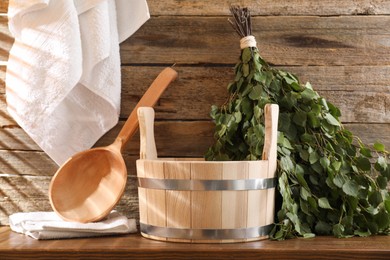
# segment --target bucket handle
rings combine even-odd
[[[270,172],[274,172],[276,170],[277,160],[277,135],[278,129],[277,131],[278,126],[279,106],[276,104],[266,104],[264,108],[265,120],[265,131],[264,144],[262,156],[262,160],[268,160],[269,162],[270,168],[272,168]]]
[[[153,107],[139,107],[137,111],[139,123],[140,135],[140,159],[151,159],[149,160],[157,159],[157,152],[154,135],[154,119],[155,115]],[[278,124],[279,106],[276,104],[266,104],[264,108],[265,120],[265,131],[264,144],[262,156],[262,160],[269,160],[270,164],[274,164],[276,168],[277,152],[277,130]]]
[[[140,159],[144,159],[153,160],[157,159],[157,152],[154,135],[154,123],[155,113],[153,107],[139,107],[137,111],[140,133]]]

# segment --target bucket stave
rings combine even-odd
[[[152,108],[140,108],[138,112],[141,138],[140,153],[141,158],[137,162],[137,173],[139,181],[139,199],[141,234],[145,237],[162,241],[204,243],[227,243],[259,240],[267,238],[274,220],[274,195],[276,183],[275,173],[276,169],[276,142],[278,109],[277,105],[266,105],[266,133],[263,160],[253,161],[205,161],[199,158],[189,159],[158,159],[156,151],[153,128],[154,112]]]

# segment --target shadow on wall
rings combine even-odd
[[[41,211],[46,211],[50,210],[50,205],[47,196],[47,189],[44,187],[48,187],[50,179],[44,176],[43,177],[0,174],[0,225],[8,224],[8,216],[13,213],[20,212],[37,211],[38,208]]]
[[[0,225],[8,224],[8,216],[12,213],[42,210],[50,210],[50,206],[47,194],[51,175],[57,170],[57,165],[49,158],[39,148],[15,122],[7,112],[6,107],[7,107],[5,93],[5,78],[6,66],[0,66],[0,158]],[[8,48],[12,45],[13,39],[0,32],[1,43],[6,42],[6,45],[0,45],[0,59],[8,55]],[[16,71],[13,75],[17,75]]]

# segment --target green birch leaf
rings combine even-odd
[[[249,98],[253,100],[258,100],[260,98],[262,93],[262,89],[260,85],[255,85],[252,90],[251,90],[249,94]]]
[[[242,118],[242,115],[240,111],[234,113],[235,122],[237,123],[241,122]]]
[[[320,115],[322,110],[322,106],[320,104],[316,103],[313,103],[309,106],[311,107],[311,111],[309,111],[318,116]]]
[[[342,188],[345,182],[346,181],[344,176],[343,175],[339,173],[340,174],[338,174],[334,177],[333,182],[337,187]]]
[[[381,175],[387,178],[388,179],[390,179],[390,167],[386,167],[388,168],[382,172],[381,171]]]
[[[354,181],[352,180],[347,180],[342,187],[342,189],[347,195],[354,196],[354,197],[358,196],[359,189],[359,185]]]
[[[310,153],[309,157],[309,161],[311,164],[315,164],[319,159],[319,156],[317,152],[315,151],[314,151]]]
[[[266,76],[265,74],[260,72],[256,72],[254,75],[254,80],[256,81],[264,84],[266,80]]]
[[[388,181],[387,177],[381,175],[379,176],[378,176],[376,180],[378,184],[379,188],[385,190],[387,187]]]
[[[280,165],[283,170],[287,172],[292,172],[294,169],[294,165],[289,156],[286,156],[282,157],[280,161]]]
[[[320,185],[318,176],[316,175],[311,174],[309,175],[309,179],[311,183],[311,184],[316,186]]]
[[[284,133],[286,136],[287,138],[288,136],[289,140],[294,140],[297,136],[297,128],[292,124]]]
[[[311,215],[309,208],[309,206],[304,200],[300,199],[300,209],[307,215]]]
[[[342,163],[338,161],[333,161],[332,164],[333,169],[337,172],[340,170]]]
[[[283,138],[283,142],[281,143],[283,146],[284,147],[291,150],[294,149],[291,144],[289,140],[287,138]]]
[[[301,230],[301,223],[297,215],[293,214],[290,212],[289,211],[286,215],[291,221],[294,225],[295,230],[300,234],[302,233]]]
[[[328,103],[325,98],[322,97],[319,99],[320,103],[324,109],[325,111],[329,111]]]
[[[301,189],[300,187],[300,195],[303,200],[307,201],[309,197],[313,196],[312,195],[306,188],[302,187]]]
[[[254,70],[256,71],[260,71],[262,67],[262,66],[258,59],[258,53],[255,54],[253,65],[254,63]]]
[[[345,228],[344,227],[342,224],[335,224],[332,229],[333,234],[337,237],[343,237],[345,236],[344,233]]]
[[[240,91],[241,87],[242,86],[244,82],[244,78],[241,77],[236,83],[235,85],[236,87],[236,91]]]
[[[245,84],[242,90],[242,96],[247,96],[253,88],[253,84],[249,83],[246,85]],[[239,108],[240,107],[236,108],[239,109]]]
[[[260,119],[263,114],[263,109],[259,108],[261,107],[255,106],[253,110],[254,114],[254,116],[257,120],[261,120]],[[260,124],[261,123],[257,124],[260,125]],[[263,126],[262,128],[264,128]]]
[[[321,122],[319,117],[313,112],[312,111],[307,114],[309,124],[314,128],[320,127],[321,126]]]
[[[385,171],[386,170],[388,166],[387,167],[387,162],[385,158],[383,156],[379,156],[376,163],[375,164],[375,169],[376,169],[381,172]]]
[[[328,138],[334,138],[334,133],[336,129],[336,126],[330,124],[325,120],[326,121],[322,121],[321,125],[321,129],[324,131],[324,135]],[[335,148],[340,148],[336,146]]]
[[[321,197],[323,198],[319,198],[318,201],[318,205],[320,208],[329,209],[333,209],[329,203],[328,199],[325,197]]]
[[[305,134],[302,134],[300,138],[302,142],[307,143],[311,143],[313,142],[315,138],[311,135],[307,133],[303,133]]]
[[[313,209],[316,211],[318,211],[318,205],[317,200],[316,200],[312,197],[308,197],[308,198],[307,200],[312,208]]]
[[[249,75],[250,71],[249,65],[248,63],[244,63],[242,68],[243,70],[243,76],[246,77]]]
[[[330,160],[328,158],[324,157],[323,156],[320,160],[320,163],[323,168],[326,169],[330,166]]]
[[[241,106],[241,111],[245,116],[245,121],[247,121],[252,117],[253,113],[252,104],[251,106],[251,101],[249,100],[250,99],[246,97],[242,99]]]
[[[274,79],[270,84],[270,89],[272,92],[273,93],[278,93],[280,91],[281,87],[280,81],[279,83],[278,80]]]
[[[301,150],[299,153],[299,154],[301,158],[302,159],[307,162],[309,161],[309,152],[305,150]]]
[[[354,233],[354,235],[356,235],[360,237],[367,237],[371,235],[371,232],[368,230],[365,231],[361,230],[355,230]]]
[[[305,90],[301,92],[302,99],[307,102],[312,101],[310,100],[314,100],[318,98],[318,94],[311,89],[307,88]]]
[[[305,87],[306,88],[312,90],[313,90],[313,88],[310,82],[306,82]]]
[[[318,160],[317,162],[311,165],[311,168],[316,172],[319,174],[322,174],[324,170],[320,163],[319,162]]]
[[[348,196],[347,201],[348,203],[352,209],[356,209],[358,206],[358,202],[359,204],[358,198],[350,196]]]
[[[385,200],[384,203],[385,208],[388,213],[390,214],[390,198],[389,198]]]
[[[266,86],[270,86],[271,83],[273,79],[273,74],[270,72],[265,72],[266,79],[264,83]]]
[[[357,167],[364,171],[369,171],[371,168],[371,164],[369,160],[370,159],[368,159],[364,157],[358,157],[356,161]]]
[[[331,176],[328,176],[326,179],[326,183],[328,186],[329,187],[332,189],[336,189],[337,187],[333,182],[333,180]]]
[[[381,152],[385,152],[386,150],[385,151],[385,146],[382,144],[378,142],[375,142],[373,146],[376,151]]]
[[[243,80],[242,75],[242,64],[239,64],[236,69],[236,71],[235,80],[233,81],[237,82],[241,80]]]
[[[294,83],[298,83],[295,81],[297,80],[290,77],[290,76],[286,74],[286,75],[283,76],[284,80],[286,81],[286,83],[290,85]]]
[[[235,83],[232,82],[228,84],[227,88],[228,92],[234,92],[235,90]]]
[[[341,116],[341,112],[340,112],[339,108],[338,108],[331,103],[329,102],[327,102],[327,107],[328,105],[329,110],[333,116],[338,118],[339,117]]]
[[[290,85],[294,91],[298,91],[297,92],[301,90],[301,85],[300,87],[299,83],[295,82],[292,82]]]
[[[324,116],[324,117],[329,124],[335,126],[340,126],[340,122],[332,115],[330,113],[326,113]]]
[[[296,164],[295,167],[295,173],[299,174],[303,176],[305,174],[305,170],[303,166],[299,164]]]
[[[287,174],[286,172],[282,172],[281,176],[279,178],[278,182],[280,191],[282,195],[284,194],[288,194],[288,189],[287,191],[288,185],[288,179]]]
[[[340,223],[344,226],[347,234],[350,234],[352,231],[353,221],[353,217],[348,215],[343,218],[342,219]],[[343,205],[344,207],[344,204]]]
[[[242,53],[241,58],[243,63],[246,64],[244,63],[249,63],[250,59],[251,61],[252,56],[252,52],[250,48],[244,48],[242,51]]]
[[[313,233],[304,233],[303,236],[303,238],[314,238],[315,236],[315,234]]]
[[[381,193],[378,191],[376,191],[369,195],[369,196],[368,200],[370,204],[374,207],[376,207],[383,201]]]
[[[360,149],[360,153],[365,156],[369,158],[372,158],[371,150],[369,148],[363,147]]]
[[[367,222],[367,224],[369,231],[373,234],[377,234],[379,229],[378,224],[375,222]]]
[[[295,91],[299,92],[301,90],[301,86],[300,86],[298,81],[297,80],[291,73],[288,73],[284,76],[283,77],[284,79],[289,86],[291,86],[291,88]]]
[[[293,122],[298,125],[304,127],[306,126],[307,117],[307,113],[303,111],[297,111],[294,116],[293,118]]]
[[[301,186],[306,188],[309,189],[308,185],[303,175],[303,173],[300,173],[296,172],[296,175],[298,182]]]
[[[323,235],[328,235],[330,234],[332,230],[332,226],[328,223],[320,220],[320,222],[319,220],[315,226],[315,230],[318,234]]]

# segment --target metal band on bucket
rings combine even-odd
[[[147,178],[143,178],[139,177],[138,180],[139,187],[151,189],[168,190],[208,191],[225,190],[235,191],[246,190],[261,190],[275,188],[277,182],[277,178],[253,179],[222,180],[198,180],[194,179],[190,180],[184,179],[165,179]]]
[[[172,228],[149,225],[149,224],[140,223],[141,232],[148,235],[167,238],[188,239],[200,240],[204,239],[207,240],[214,239],[218,240],[241,239],[251,239],[266,236],[269,234],[273,227],[273,224],[257,227],[244,228],[230,229],[196,229],[176,228]]]

